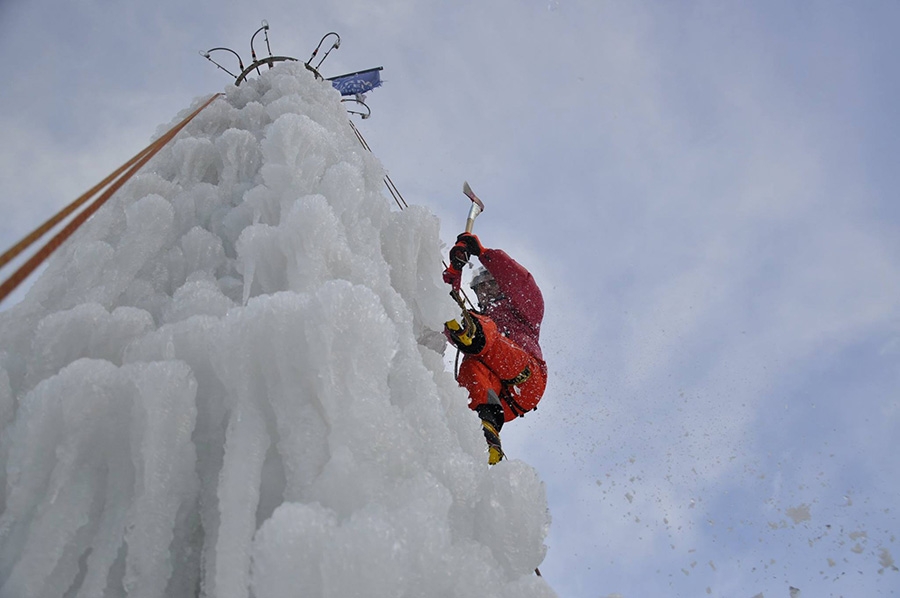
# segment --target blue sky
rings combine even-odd
[[[0,49],[11,63],[0,99],[0,185],[4,190],[0,243],[5,248],[144,147],[154,133],[196,98],[221,91],[230,79],[197,53],[215,46],[231,46],[249,60],[249,36],[266,18],[273,52],[306,59],[325,32],[338,31],[343,43],[322,66],[326,76],[382,65],[385,86],[368,95],[373,117],[356,123],[408,202],[426,205],[442,218],[445,241],[452,241],[468,209],[459,187],[466,178],[488,206],[476,229],[485,244],[506,249],[535,272],[548,300],[543,344],[552,379],[540,410],[503,430],[506,449],[535,466],[546,481],[554,521],[544,573],[561,596],[787,596],[789,584],[811,595],[889,595],[900,587],[900,573],[884,566],[885,555],[899,560],[897,507],[900,489],[894,442],[900,432],[900,299],[900,209],[898,205],[898,5],[890,2],[727,3],[540,0],[461,1],[447,7],[417,0],[254,3],[224,7],[212,2],[135,4],[107,1],[68,3],[10,0],[0,3]]]

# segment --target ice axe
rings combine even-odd
[[[455,300],[462,310],[462,315],[465,325],[464,329],[457,320],[452,320],[446,323],[447,328],[451,330],[456,337],[466,346],[471,344],[477,331],[477,327],[473,317],[468,311],[465,305],[465,301],[458,290],[455,289],[450,292],[451,297]],[[466,221],[465,232],[470,234],[473,229],[475,220],[484,209],[484,203],[475,195],[467,181],[463,183],[463,192],[472,202]]]
[[[466,222],[465,231],[467,233],[471,233],[473,229],[475,220],[484,210],[484,203],[475,195],[467,181],[464,181],[463,188],[463,192],[471,201],[471,206],[469,210]],[[458,293],[454,292],[450,295],[454,295],[454,299],[458,297]],[[458,303],[462,305],[462,301],[457,299]]]

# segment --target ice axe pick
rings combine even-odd
[[[477,217],[484,209],[484,204],[473,192],[468,182],[464,182],[463,188],[463,192],[472,202],[472,204],[468,214],[465,230],[467,233],[471,233],[474,225],[474,222]]]

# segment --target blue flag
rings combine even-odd
[[[330,78],[328,79],[339,92],[343,96],[362,94],[380,86],[382,83],[380,76],[380,72],[384,67],[377,67],[371,69]]]

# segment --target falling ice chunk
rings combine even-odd
[[[809,505],[805,504],[802,504],[796,507],[786,509],[785,514],[793,520],[794,524],[798,524],[802,522],[811,520],[810,509]]]

